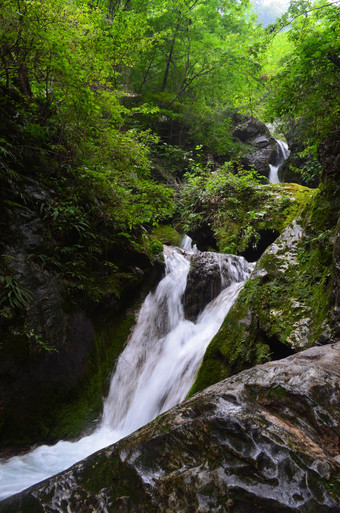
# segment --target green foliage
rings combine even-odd
[[[180,208],[184,230],[191,232],[207,227],[211,229],[216,239],[219,248],[222,252],[240,254],[251,244],[256,246],[259,236],[259,231],[266,228],[281,231],[294,218],[310,196],[308,189],[293,185],[263,185],[263,177],[259,176],[256,172],[243,170],[237,162],[230,162],[225,164],[223,168],[212,172],[208,170],[200,170],[186,175],[187,180],[181,191]],[[278,188],[283,195],[277,195]]]
[[[29,291],[19,283],[15,277],[8,275],[0,275],[0,306],[2,309],[2,315],[7,316],[9,315],[8,308],[9,307],[13,309],[21,309],[26,307],[27,302],[31,299],[31,295]]]
[[[174,208],[171,198],[171,191],[150,180],[149,144],[154,140],[151,133],[125,129],[122,125],[130,116],[134,116],[136,109],[129,110],[122,105],[119,99],[124,93],[117,83],[123,67],[132,66],[140,52],[149,45],[143,36],[146,26],[138,12],[118,10],[113,19],[107,20],[99,9],[91,9],[84,3],[46,0],[39,2],[6,0],[1,15],[1,25],[6,28],[0,36],[0,54],[3,64],[0,81],[8,92],[17,87],[21,93],[21,114],[20,139],[10,140],[0,139],[1,174],[11,174],[17,152],[21,164],[26,167],[26,147],[40,158],[40,169],[49,167],[60,178],[70,166],[79,168],[79,186],[92,187],[92,203],[101,203],[106,219],[113,222],[118,229],[132,230],[142,224],[155,224],[160,218],[170,215]],[[53,220],[53,229],[65,233],[76,230],[81,240],[88,238],[91,231],[89,221],[77,201],[75,187],[72,192],[75,197],[48,206],[43,214]],[[139,106],[138,112],[153,109]],[[12,95],[11,103],[15,109]]]
[[[306,126],[304,137],[308,137],[310,144],[316,144],[323,140],[327,135],[338,127],[340,122],[340,112],[337,91],[339,82],[340,64],[339,52],[340,44],[340,34],[338,26],[340,7],[335,3],[301,1],[297,2],[292,2],[287,14],[281,17],[274,26],[267,27],[269,35],[284,25],[290,25],[290,29],[284,37],[289,42],[291,49],[281,62],[277,73],[271,76],[270,81],[271,96],[267,100],[267,115],[273,119],[278,118],[283,122],[288,123],[293,118],[302,118]]]
[[[189,132],[195,143],[206,145],[210,151],[222,155],[230,152],[232,141],[230,134],[230,118],[226,110],[234,111],[236,107],[246,110],[252,109],[258,87],[259,63],[254,59],[251,50],[251,42],[262,30],[255,22],[247,2],[211,0],[200,0],[193,2],[157,0],[150,10],[151,2],[145,2],[139,8],[144,10],[154,44],[144,52],[129,74],[130,86],[142,101],[148,100],[158,105],[166,117],[174,120],[172,133],[177,142],[183,140],[183,127],[188,127]],[[138,2],[133,1],[129,3],[132,10]]]
[[[316,10],[304,16],[303,3],[293,2],[290,13],[296,18],[288,35],[279,35],[277,47],[269,51],[269,63],[263,68],[256,52],[263,32],[256,24],[246,1],[199,0],[191,2],[183,0],[131,0],[127,2],[100,0],[95,5],[82,0],[3,0],[0,15],[0,112],[0,134],[1,228],[6,236],[10,233],[7,220],[11,218],[33,220],[44,243],[28,251],[23,266],[60,281],[63,308],[72,310],[75,304],[99,305],[109,296],[120,300],[127,289],[142,279],[132,274],[127,256],[145,256],[146,264],[161,252],[163,238],[175,240],[179,234],[164,230],[152,240],[147,234],[161,222],[169,222],[175,212],[174,191],[153,178],[159,164],[163,169],[163,181],[174,183],[187,172],[180,199],[181,221],[187,231],[210,226],[222,251],[242,252],[250,242],[256,243],[259,230],[268,226],[282,229],[298,211],[309,193],[305,190],[261,185],[261,179],[253,172],[245,172],[233,157],[239,150],[231,135],[233,112],[260,112],[262,92],[271,93],[267,116],[288,122],[291,117],[305,117],[310,128],[315,121],[317,131],[310,138],[318,142],[338,121],[338,106],[333,93],[338,86],[338,7]],[[36,353],[54,350],[45,332],[27,322],[31,292],[24,287],[14,266],[3,270],[0,279],[0,304],[4,330],[11,324],[13,339]],[[96,395],[96,413],[105,378],[99,365],[85,401],[74,398],[48,421],[47,431],[58,432],[51,424],[65,415],[65,435],[75,434],[80,428],[72,412],[75,403],[82,423],[91,416],[87,409],[92,395]],[[314,234],[314,263],[328,256],[328,226]],[[245,350],[246,361],[258,363],[266,359],[268,347],[259,344]],[[230,161],[222,169],[212,172],[207,151],[222,155]],[[329,285],[325,271],[318,274],[319,286],[312,298],[316,300]],[[230,358],[235,362],[244,346],[244,333]],[[276,284],[268,292],[282,292],[285,283]],[[188,148],[188,140],[194,141],[195,149]],[[306,269],[306,280],[312,280]],[[278,191],[285,193],[278,200]]]
[[[235,174],[231,170],[235,163],[230,162],[224,165],[223,169],[212,172],[204,170],[186,175],[187,180],[181,192],[181,213],[185,231],[194,231],[205,225],[211,226],[219,242],[220,249],[224,252],[232,252],[243,251],[255,233],[250,224],[245,224],[241,238],[238,233],[230,237],[228,242],[222,240],[222,231],[234,231],[232,227],[245,216],[244,207],[252,202],[259,204],[263,198],[262,192],[256,188],[260,183],[260,178],[252,171],[245,171],[240,168]],[[248,212],[250,223],[253,218],[253,212]]]
[[[333,194],[332,188],[322,188],[308,196],[310,200],[300,213],[298,224],[302,227],[301,238],[277,241],[277,252],[271,251],[264,253],[258,262],[255,275],[248,280],[233,306],[230,310],[219,331],[209,345],[190,395],[204,388],[244,369],[271,359],[271,347],[276,348],[290,345],[297,350],[330,340],[330,321],[334,307],[332,292],[333,255],[337,220],[339,215],[339,196]]]

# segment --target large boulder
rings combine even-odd
[[[340,425],[340,343],[326,347],[315,347],[281,361],[256,367],[208,388],[118,443],[98,452],[70,469],[2,502],[0,506],[0,513],[56,513],[121,512],[234,513],[312,513],[335,513],[340,511]]]
[[[270,171],[269,164],[275,165],[278,157],[278,146],[275,140],[271,135],[265,124],[252,116],[246,114],[236,126],[232,133],[236,140],[246,145],[245,153],[241,161],[246,169],[253,168],[262,175],[268,177]]]
[[[331,197],[333,202],[337,201],[338,207],[338,211],[334,213],[338,215],[340,208],[340,183],[339,179],[340,175],[340,130],[337,130],[319,147],[319,159],[323,166],[322,180],[325,185],[325,192]],[[335,239],[333,257],[333,296],[334,306],[332,324],[335,336],[340,339],[340,217],[338,217],[338,222],[335,230],[334,239]]]
[[[220,294],[222,290],[230,285],[233,281],[240,282],[245,280],[245,274],[249,272],[248,264],[244,258],[233,255],[227,255],[210,252],[198,252],[190,256],[190,267],[185,292],[182,300],[184,308],[185,317],[192,321],[196,321],[197,317],[207,304]]]
[[[331,343],[339,340],[339,259],[337,221],[340,205],[340,197],[334,184],[313,193],[309,202],[301,212],[299,217],[286,227],[273,244],[268,247],[256,264],[255,270],[227,315],[220,329],[209,345],[192,389],[192,394],[231,375],[265,361],[279,359],[314,345]]]

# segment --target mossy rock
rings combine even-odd
[[[252,276],[245,285],[218,332],[208,347],[194,384],[191,390],[190,395],[233,374],[268,360],[276,360],[317,344],[332,342],[332,316],[334,308],[333,285],[333,253],[336,225],[340,205],[339,196],[330,194],[331,188],[320,187],[311,197],[311,201],[300,210],[300,217],[285,229],[282,234],[258,261]]]
[[[181,242],[183,236],[174,228],[168,225],[159,225],[152,233],[152,237],[157,240],[164,244],[175,246],[180,246]]]
[[[274,236],[271,242],[296,218],[309,202],[314,193],[311,189],[295,184],[272,184],[268,185],[258,185],[251,194],[246,196],[240,195],[237,204],[226,205],[217,211],[212,217],[211,225],[220,251],[224,253],[233,253],[242,255],[249,258],[247,254],[247,249],[261,247],[261,238],[265,232],[272,232]]]
[[[59,305],[57,319],[61,319],[60,331],[63,337],[55,341],[52,348],[39,346],[29,341],[25,335],[24,318],[17,328],[18,334],[13,334],[2,324],[2,338],[0,348],[1,374],[10,373],[11,378],[9,386],[2,382],[3,400],[0,411],[0,432],[2,447],[26,447],[31,444],[40,442],[52,443],[60,439],[71,439],[78,436],[85,428],[91,428],[100,415],[102,407],[102,399],[108,392],[110,374],[136,320],[136,313],[143,298],[164,268],[151,267],[143,272],[133,270],[129,273],[115,272],[106,276],[88,277],[86,290],[75,304],[67,294]],[[36,321],[48,323],[50,318],[38,317]],[[48,303],[46,299],[42,302],[47,313]],[[54,334],[53,324],[49,333]]]

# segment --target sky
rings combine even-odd
[[[261,0],[257,3],[259,3],[264,6],[266,6],[275,5],[275,6],[280,8],[283,11],[287,9],[289,4],[289,0]]]
[[[266,25],[270,23],[274,23],[275,19],[286,11],[289,5],[289,0],[251,0],[258,15],[258,21]]]

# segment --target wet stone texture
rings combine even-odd
[[[268,178],[270,169],[268,164],[276,164],[276,160],[278,157],[278,146],[274,138],[271,136],[269,131],[265,124],[252,116],[246,115],[235,128],[233,131],[233,135],[236,140],[247,145],[247,151],[242,160],[243,165],[247,168],[252,168]]]
[[[244,273],[248,272],[248,263],[241,257],[211,252],[199,252],[190,256],[190,267],[185,292],[182,300],[184,308],[185,317],[194,322],[207,304],[220,294],[223,289],[231,285],[232,282],[240,282],[244,280]]]
[[[66,471],[0,503],[0,513],[46,512],[51,513],[119,512],[238,513],[339,512],[340,472],[340,343],[332,345],[312,348],[281,361],[268,363],[243,372],[208,388],[118,443],[93,455]]]

